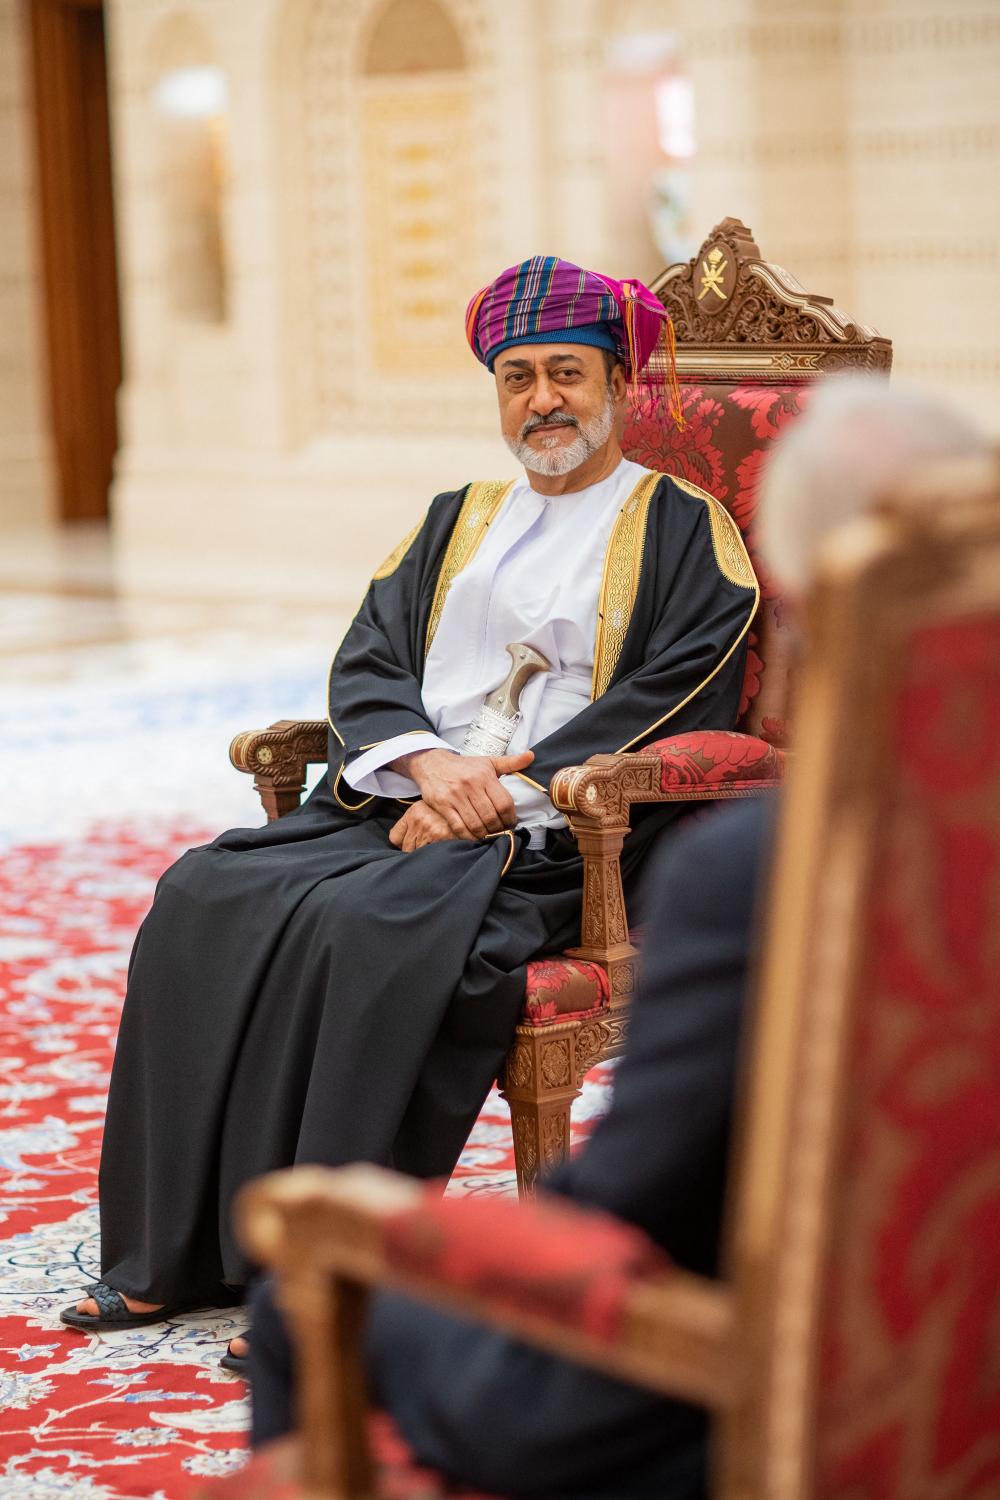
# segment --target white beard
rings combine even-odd
[[[546,477],[562,476],[571,472],[581,465],[596,451],[606,443],[615,422],[614,396],[608,392],[603,411],[588,422],[581,424],[573,441],[564,447],[558,433],[549,434],[541,439],[543,446],[540,450],[535,448],[523,437],[512,438],[504,434],[504,440],[511,452],[526,469]]]

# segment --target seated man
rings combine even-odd
[[[547,1182],[547,1190],[601,1208],[641,1227],[682,1267],[701,1275],[715,1274],[745,991],[754,947],[754,913],[774,810],[771,798],[707,813],[671,838],[647,877],[642,910],[648,933],[627,1050],[617,1072],[612,1107],[578,1155]],[[390,1412],[419,1460],[472,1487],[511,1497],[598,1496],[613,1500],[644,1496],[704,1500],[706,1419],[699,1411],[531,1348],[515,1339],[392,1294],[379,1293],[374,1300],[366,1347],[372,1396]],[[875,506],[882,492],[928,460],[988,451],[978,435],[927,398],[891,391],[879,379],[856,377],[829,382],[781,444],[766,478],[761,513],[763,552],[794,610],[797,595],[808,583],[815,549],[833,525]],[[267,1288],[257,1297],[250,1357],[256,1443],[291,1429],[291,1350]]]
[[[527,960],[578,938],[582,861],[546,790],[558,768],[648,741],[660,729],[731,728],[738,712],[747,634],[759,593],[737,529],[720,504],[703,492],[625,461],[619,443],[626,398],[667,329],[666,312],[647,290],[540,256],[506,271],[471,302],[466,327],[474,353],[495,375],[503,436],[527,472],[518,482],[476,484],[436,497],[424,519],[377,572],[330,671],[330,773],[298,811],[265,828],[230,831],[166,871],[136,942],[111,1086],[101,1173],[102,1281],[62,1319],[87,1332],[158,1320],[174,1310],[238,1295],[248,1271],[228,1225],[231,1197],[245,1180],[281,1165],[371,1160],[426,1177],[449,1174],[507,1051],[522,1007]],[[513,740],[488,754],[461,754],[487,695],[506,679],[508,643],[531,646],[547,667],[526,684]],[[664,817],[651,816],[629,844],[626,868],[633,869]]]

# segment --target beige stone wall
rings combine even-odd
[[[40,265],[34,234],[35,202],[33,143],[30,137],[29,70],[23,11],[17,0],[0,0],[0,522],[11,525],[51,517],[55,503],[53,462],[44,403],[44,344],[41,318]]]
[[[668,0],[421,0],[427,39],[407,32],[406,1],[344,0],[108,0],[126,373],[113,516],[123,576],[145,586],[349,599],[436,491],[513,470],[496,430],[492,384],[463,347],[464,299],[499,268],[540,249],[624,275],[654,271],[658,260],[640,214],[621,225],[613,183],[632,160],[629,141],[608,139],[608,47],[634,36],[658,38],[693,85],[697,152],[687,172],[690,231],[696,242],[727,213],[746,220],[766,256],[895,341],[897,373],[932,385],[1000,431],[1000,366],[995,333],[1000,296],[1000,2],[984,0],[718,0],[709,8]],[[38,382],[38,340],[29,313],[38,268],[26,234],[32,210],[26,164],[23,45],[14,28],[15,0],[1,0],[0,105],[12,191],[0,201],[4,254],[0,431],[7,496],[37,494],[46,474]],[[229,95],[210,127],[166,118],[155,92],[167,74],[187,68],[221,68]]]
[[[727,213],[750,223],[764,255],[783,264],[813,291],[832,296],[842,309],[893,337],[895,374],[932,387],[1000,434],[1000,90],[1000,4],[995,0],[743,0],[721,0],[709,9],[632,0],[625,24],[646,29],[665,22],[674,28],[695,88],[698,147],[693,173],[693,217],[702,232]]]

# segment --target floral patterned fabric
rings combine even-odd
[[[767,575],[756,552],[754,529],[760,479],[770,445],[808,400],[808,383],[779,384],[746,382],[738,385],[701,383],[681,385],[686,426],[682,429],[635,413],[627,425],[623,447],[628,457],[654,470],[679,476],[705,489],[724,504],[738,524],[752,558],[761,587],[761,606],[751,631],[739,728],[771,743],[783,745],[787,742],[785,691],[787,672],[787,638],[783,639],[782,602],[776,586]]]
[[[581,1019],[607,1008],[610,998],[610,988],[607,974],[599,965],[564,956],[533,960],[527,965],[526,995],[522,1023],[538,1026],[555,1020]]]
[[[529,1203],[471,1197],[459,1204],[431,1187],[418,1206],[386,1219],[382,1227],[386,1261],[391,1268],[475,1293],[497,1309],[513,1309],[542,1316],[551,1322],[577,1329],[610,1344],[620,1330],[629,1285],[635,1278],[671,1270],[671,1260],[640,1229],[602,1212],[543,1197]]]
[[[661,761],[661,790],[681,794],[685,800],[701,797],[714,800],[756,794],[768,788],[780,785],[784,768],[784,752],[752,736],[722,731],[698,731],[657,741],[644,748],[642,754],[658,754]]]
[[[1000,1368],[997,1357],[1000,1295],[1000,620],[974,618],[919,630],[897,702],[886,764],[891,769],[879,819],[866,959],[851,1027],[843,1144],[831,1213],[833,1276],[824,1288],[815,1500],[981,1500],[1000,1494]]]

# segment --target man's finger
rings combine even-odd
[[[504,826],[501,816],[486,788],[478,787],[473,793],[471,799],[474,808],[487,832],[502,832]]]
[[[501,785],[499,781],[495,781],[486,788],[487,792],[491,799],[495,811],[501,822],[501,831],[514,826],[516,822],[516,810],[514,802],[508,791]]]
[[[388,837],[391,844],[398,848],[403,846],[406,829],[407,818],[405,815],[390,829]]]
[[[475,836],[467,826],[464,817],[457,807],[451,804],[442,804],[438,807],[433,808],[442,818],[455,838],[474,838]]]
[[[469,797],[459,803],[459,810],[467,831],[467,836],[475,840],[483,838],[488,834],[489,830],[483,821],[476,806]]]
[[[514,755],[490,757],[496,775],[499,776],[523,770],[534,761],[534,752],[527,750]]]

